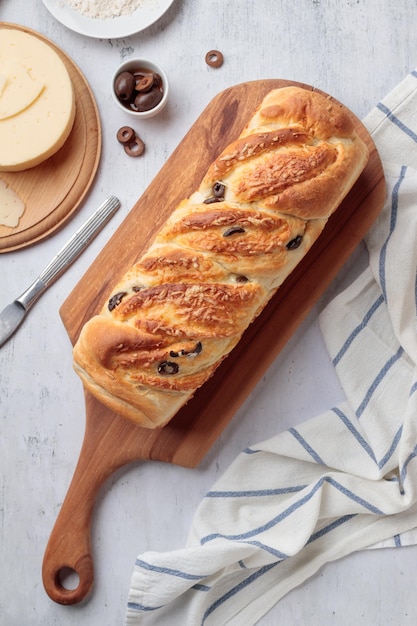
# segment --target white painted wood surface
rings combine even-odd
[[[93,533],[96,579],[93,594],[82,605],[66,607],[53,603],[44,592],[40,570],[45,546],[72,476],[84,433],[84,401],[80,382],[72,370],[70,344],[58,313],[58,308],[212,97],[232,84],[263,78],[284,78],[312,84],[340,99],[361,118],[417,64],[417,6],[415,0],[291,0],[177,0],[162,19],[142,33],[120,40],[95,40],[73,33],[54,20],[39,0],[3,0],[0,4],[0,19],[32,27],[56,42],[76,62],[88,80],[97,99],[103,126],[103,158],[91,192],[73,221],[49,240],[18,252],[0,255],[0,309],[22,292],[81,223],[111,192],[122,200],[122,209],[71,269],[41,298],[18,333],[0,351],[0,626],[28,626],[113,626],[123,623],[127,594],[135,557],[144,550],[170,550],[184,545],[194,511],[201,499],[241,449],[330,408],[342,395],[320,337],[316,313],[350,273],[356,274],[365,262],[360,249],[267,373],[197,470],[190,470],[153,462],[135,464],[118,472],[105,486],[96,505]],[[262,626],[291,625],[316,626],[370,626],[407,625],[416,623],[415,584],[417,548],[359,553],[330,565],[282,600],[261,622]],[[171,81],[170,103],[162,116],[135,125],[148,147],[142,159],[127,158],[114,137],[119,127],[131,121],[112,102],[109,88],[112,73],[121,60],[132,55],[145,56],[162,63]],[[225,53],[223,68],[212,71],[204,62],[205,53],[214,47]]]

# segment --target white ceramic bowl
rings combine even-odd
[[[144,58],[137,57],[124,61],[115,71],[112,78],[111,89],[113,98],[118,107],[123,111],[133,116],[138,119],[146,119],[154,116],[161,112],[167,103],[169,88],[168,80],[165,72],[161,66],[154,62]],[[159,74],[162,80],[162,98],[156,106],[146,111],[136,111],[125,104],[117,97],[115,89],[115,84],[118,76],[123,72],[128,72],[132,73],[141,69]]]

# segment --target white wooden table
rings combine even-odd
[[[48,13],[40,0],[3,0],[0,4],[0,19],[34,28],[57,43],[80,67],[95,94],[103,127],[102,161],[90,194],[75,217],[53,237],[30,248],[0,255],[0,309],[23,291],[87,216],[110,194],[118,195],[123,207],[84,254],[39,301],[18,333],[0,351],[0,626],[98,626],[122,625],[134,557],[146,550],[170,550],[184,545],[194,511],[204,494],[243,448],[323,411],[343,397],[324,348],[317,322],[317,312],[349,273],[365,261],[361,248],[294,336],[199,467],[193,471],[156,462],[137,463],[119,471],[102,489],[96,506],[93,528],[93,545],[96,574],[94,590],[86,602],[68,608],[52,602],[43,589],[40,570],[45,546],[73,474],[84,432],[84,400],[80,381],[72,371],[70,343],[57,310],[203,109],[218,92],[236,83],[263,78],[284,78],[311,84],[335,96],[362,117],[417,64],[417,8],[415,0],[345,0],[279,0],[177,0],[162,19],[141,33],[123,39],[103,40],[88,38],[66,29]],[[399,626],[416,623],[415,584],[417,547],[355,554],[323,568],[319,574],[288,595],[260,622],[262,626],[289,625],[324,626],[333,625]],[[119,127],[131,121],[112,102],[109,89],[112,73],[122,59],[139,54],[160,62],[170,77],[171,93],[168,108],[160,117],[136,125],[148,148],[141,160],[126,157],[114,138]],[[208,69],[203,57],[213,47],[223,51],[226,61],[220,70]]]

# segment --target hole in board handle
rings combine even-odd
[[[65,590],[72,591],[78,588],[80,581],[79,575],[74,569],[70,567],[64,566],[58,571],[57,575],[57,579],[60,587]]]

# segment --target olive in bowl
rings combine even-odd
[[[167,101],[169,88],[167,77],[161,66],[149,60],[140,58],[135,58],[126,61],[119,66],[113,75],[112,84],[112,94],[115,101],[120,108],[138,118],[144,119],[157,115],[165,106]]]

